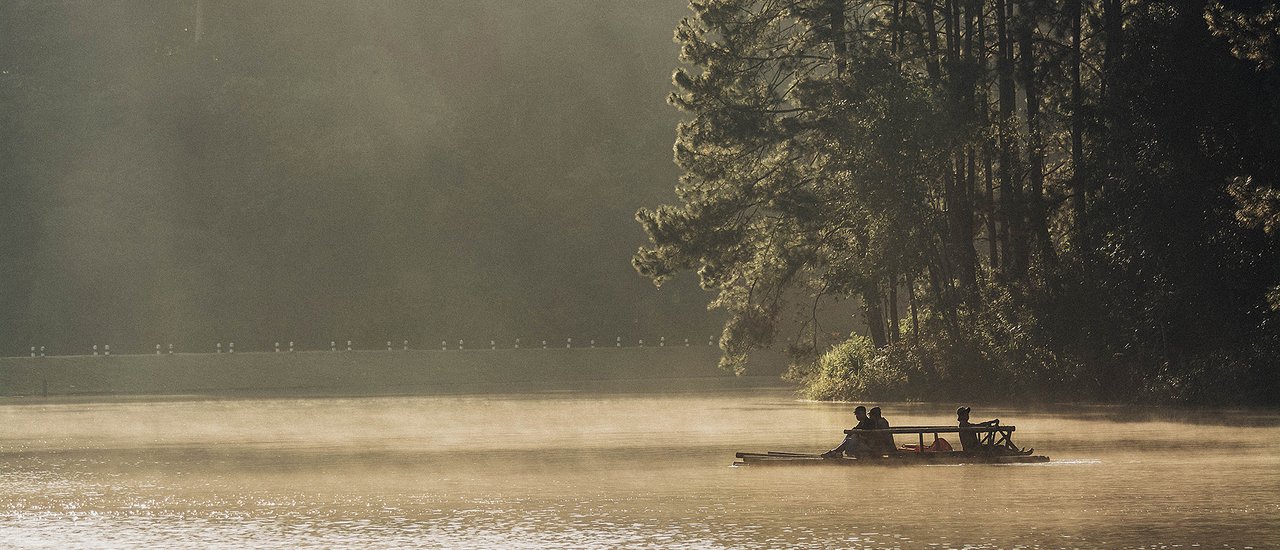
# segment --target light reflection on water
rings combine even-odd
[[[1041,465],[971,466],[729,468],[735,450],[820,450],[832,447],[849,420],[849,405],[796,401],[783,391],[745,391],[677,395],[556,395],[61,402],[14,401],[0,408],[0,545],[55,548],[116,546],[453,548],[620,547],[772,548],[783,547],[989,548],[1130,547],[1275,547],[1280,538],[1280,414],[1199,410],[1189,423],[1185,413],[1134,412],[1116,408],[1047,411],[1000,409],[974,412],[1018,425],[1017,441],[1055,459]],[[897,425],[948,423],[952,406],[885,405],[886,416]]]

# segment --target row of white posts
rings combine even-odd
[[[93,344],[91,349],[94,356],[110,356],[111,349],[109,344],[101,346]],[[31,346],[31,357],[45,357],[45,346]],[[235,342],[228,342],[225,348],[226,353],[235,353]],[[156,344],[154,350],[155,355],[162,355],[165,351],[161,344]],[[215,353],[224,353],[223,343],[217,342],[214,348]],[[619,336],[615,338],[614,347],[623,348],[623,338]],[[290,340],[287,344],[287,352],[291,353],[295,351],[295,342]],[[338,351],[339,346],[337,341],[330,341],[330,351],[334,352]],[[573,348],[573,338],[565,338],[564,348]],[[274,353],[282,352],[282,346],[281,342],[274,342]],[[353,344],[351,340],[346,340],[345,345],[346,351],[353,351]],[[667,342],[665,337],[659,337],[658,347],[666,347]],[[401,345],[402,350],[409,351],[409,340],[404,340]],[[460,350],[465,349],[464,340],[458,340],[456,349]],[[498,349],[496,340],[489,340],[489,349]],[[391,352],[394,348],[393,341],[386,341],[386,349]],[[587,347],[596,348],[598,342],[594,339],[590,339]],[[447,341],[441,341],[441,350],[450,350],[449,345]],[[715,336],[710,336],[707,342],[708,346],[715,346]],[[521,339],[517,338],[514,342],[514,349],[521,349]],[[174,346],[171,342],[167,347],[167,354],[174,354]],[[548,349],[549,345],[547,340],[541,340],[541,349]],[[690,341],[686,337],[683,341],[683,347],[690,347]],[[640,338],[637,343],[639,347],[645,347],[645,341]]]
[[[573,348],[573,342],[572,338],[566,338],[563,348]],[[623,347],[623,342],[622,337],[618,336],[615,341],[615,347],[619,348]],[[715,336],[710,336],[706,345],[711,346],[715,346]],[[598,347],[595,339],[590,339],[587,347],[594,348]],[[666,347],[666,342],[665,337],[660,337],[658,347]],[[463,340],[458,340],[456,349],[460,350],[465,349]],[[441,341],[441,350],[446,350],[450,349],[447,341]],[[517,338],[514,343],[514,349],[521,349],[521,340]],[[548,349],[549,345],[547,340],[541,340],[541,349]],[[489,344],[490,349],[498,349],[495,341],[490,339]],[[690,341],[686,337],[683,342],[683,347],[690,347]],[[645,347],[644,339],[638,339],[638,347]]]

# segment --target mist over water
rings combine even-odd
[[[176,546],[253,547],[512,547],[579,546],[775,548],[780,547],[1156,547],[1174,544],[1263,548],[1280,544],[1275,522],[1280,516],[1280,414],[1208,411],[1195,423],[1151,409],[1139,416],[1118,407],[1083,411],[979,410],[1018,427],[1016,440],[1054,458],[1049,464],[1012,466],[804,467],[731,468],[735,450],[818,451],[834,446],[850,417],[849,404],[800,402],[784,389],[722,389],[676,395],[621,393],[519,394],[465,396],[53,402],[29,401],[0,406],[5,431],[0,446],[6,468],[0,474],[0,528],[7,543],[27,547]],[[949,423],[951,406],[884,404],[886,416],[897,425]]]
[[[1016,441],[1053,461],[1030,465],[730,467],[735,451],[824,451],[852,424],[851,404],[800,402],[777,378],[783,359],[754,380],[710,375],[724,316],[704,310],[710,296],[684,276],[658,291],[627,263],[644,238],[635,209],[670,202],[680,173],[671,158],[678,112],[664,103],[680,49],[671,37],[689,2],[580,0],[294,1],[191,0],[178,2],[0,0],[0,379],[0,548],[196,547],[201,548],[636,548],[1033,548],[1280,547],[1280,412],[1106,407],[975,409],[975,417],[1017,425]],[[893,425],[952,424],[955,403],[881,404]],[[841,336],[859,323],[853,302],[823,312],[822,329]]]

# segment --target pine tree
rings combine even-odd
[[[1275,141],[1249,138],[1275,135],[1280,122],[1275,66],[1274,5],[1241,15],[1217,4],[1071,0],[1062,5],[1035,0],[924,0],[917,2],[706,0],[676,30],[685,67],[676,72],[670,102],[690,116],[678,127],[674,158],[684,173],[676,190],[681,202],[636,214],[651,240],[632,260],[638,271],[660,283],[679,271],[697,271],[704,288],[719,292],[712,304],[731,313],[722,338],[725,366],[740,371],[747,354],[791,330],[792,350],[811,388],[894,368],[893,384],[921,391],[960,391],[1003,386],[1020,392],[1122,398],[1139,389],[1193,399],[1181,386],[1211,384],[1217,370],[1204,359],[1239,348],[1232,384],[1265,377],[1259,351],[1277,335],[1265,297],[1280,281],[1275,238],[1238,222],[1267,218],[1277,172]],[[842,353],[821,355],[831,346],[816,315],[829,301],[859,299],[868,345],[844,345]],[[1222,100],[1222,106],[1183,114],[1203,93]],[[900,322],[903,293],[911,324]]]

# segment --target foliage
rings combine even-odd
[[[1199,2],[973,0],[965,2],[705,0],[690,3],[694,14],[676,29],[686,67],[676,72],[671,103],[690,115],[679,127],[674,157],[684,173],[676,190],[681,202],[636,214],[652,241],[632,261],[639,272],[660,283],[680,271],[698,271],[703,287],[719,293],[711,305],[731,313],[723,335],[724,366],[738,370],[749,352],[792,330],[793,376],[814,399],[949,397],[1135,400],[1224,400],[1229,388],[1255,388],[1235,400],[1253,402],[1275,400],[1274,361],[1280,252],[1274,231],[1280,156],[1280,86],[1274,63],[1274,2],[1261,7]],[[834,300],[860,300],[867,330],[843,340],[824,336],[818,312]]]
[[[817,360],[816,367],[802,374],[798,372],[792,374],[805,382],[803,393],[807,398],[822,400],[847,399],[873,395],[888,399],[908,399],[916,396],[909,392],[910,378],[902,364],[911,360],[899,354],[882,354],[867,337],[854,335],[847,340],[835,345]]]

